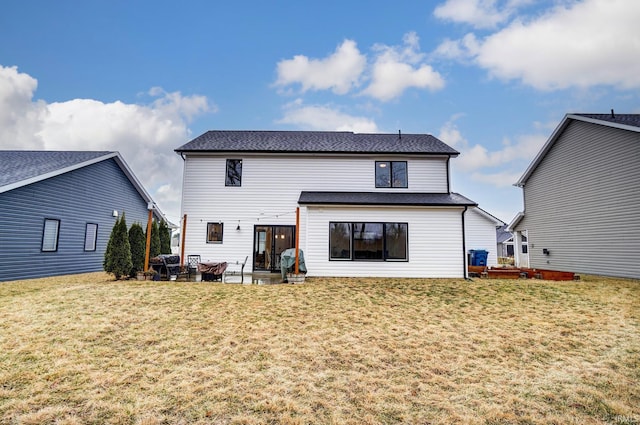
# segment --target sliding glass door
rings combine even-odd
[[[254,271],[262,271],[275,273],[280,272],[280,255],[284,250],[295,247],[295,226],[283,226],[262,225],[254,227]]]

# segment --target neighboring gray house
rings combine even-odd
[[[640,129],[640,114],[609,114],[567,114],[515,186],[523,188],[524,210],[510,223],[509,230],[515,232],[516,246],[521,245],[521,234],[526,231],[528,238],[528,259],[531,267],[600,275],[640,278],[640,269],[637,261],[640,256]]]
[[[0,151],[0,281],[97,271],[101,271],[106,246],[116,218],[124,212],[129,226],[136,221],[146,227],[148,215],[148,205],[153,202],[118,152]],[[157,219],[163,216],[156,208],[153,213]]]

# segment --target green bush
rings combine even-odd
[[[129,274],[132,277],[136,276],[136,272],[143,271],[144,266],[146,246],[146,240],[143,228],[139,223],[134,223],[129,230],[128,236],[130,245],[132,266],[131,270]]]
[[[150,253],[150,258],[156,257],[161,254],[161,248],[159,231],[159,227],[157,221],[153,221],[151,230]]]
[[[119,280],[122,276],[126,276],[130,273],[132,266],[131,252],[126,222],[124,212],[122,217],[116,221],[112,230],[105,254],[103,265],[105,271],[114,275],[116,280]]]
[[[171,233],[169,228],[166,222],[162,220],[159,226],[160,250],[161,254],[171,254]]]

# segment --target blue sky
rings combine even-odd
[[[335,1],[60,1],[4,0],[0,17],[0,149],[118,150],[172,222],[179,223],[182,161],[172,150],[210,129],[297,130],[346,130],[360,132],[431,133],[462,153],[452,163],[452,189],[472,199],[489,212],[508,223],[522,207],[521,191],[512,186],[567,112],[640,113],[640,3],[636,0],[545,0]]]

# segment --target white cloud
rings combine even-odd
[[[488,70],[491,76],[507,80],[516,79],[539,90],[550,90],[570,88],[588,88],[600,85],[605,85],[623,89],[635,89],[640,87],[640,37],[637,27],[640,16],[640,2],[623,0],[584,0],[554,7],[545,14],[528,21],[517,19],[504,28],[480,40],[470,35],[459,41],[445,40],[435,52],[444,56],[461,58],[472,57],[475,63]]]
[[[302,93],[312,90],[332,90],[335,94],[344,95],[368,81],[369,85],[360,94],[369,96],[382,101],[388,101],[398,97],[411,87],[424,89],[435,90],[443,88],[445,83],[443,77],[424,61],[425,55],[420,52],[419,39],[415,32],[404,34],[402,46],[374,45],[371,63],[367,64],[367,56],[359,51],[354,40],[345,40],[334,53],[322,59],[310,59],[306,56],[297,55],[292,59],[280,61],[277,65],[277,80],[274,84],[284,92],[284,87],[300,84]]]
[[[450,59],[456,59],[460,60],[473,59],[478,53],[480,49],[480,44],[473,33],[467,34],[461,39],[456,40],[446,39],[435,49],[434,55]]]
[[[17,67],[4,67],[0,65],[0,145],[5,149],[42,149],[44,145],[43,140],[35,134],[34,129],[38,129],[40,123],[47,113],[46,105],[41,101],[34,102],[32,98],[37,86],[37,80],[27,74],[18,72]]]
[[[278,77],[275,85],[282,87],[294,84],[301,84],[303,93],[309,90],[326,90],[330,89],[337,94],[346,94],[354,87],[358,86],[360,78],[366,66],[366,56],[360,53],[355,42],[351,40],[345,40],[335,51],[334,53],[323,59],[310,59],[306,56],[297,55],[292,59],[280,61],[277,65],[277,71]]]
[[[216,110],[203,96],[184,96],[178,92],[168,93],[156,87],[149,92],[154,98],[148,105],[128,104],[119,101],[106,103],[90,99],[77,99],[47,104],[41,101],[33,102],[32,98],[37,85],[36,80],[14,68],[0,67],[0,124],[0,143],[3,149],[90,150],[119,151],[142,183],[170,220],[178,221],[180,208],[181,170],[181,158],[173,152],[175,148],[187,142],[191,135],[187,127],[188,121],[198,115]]]
[[[420,51],[418,36],[414,32],[404,35],[404,46],[394,46],[378,45],[374,46],[374,51],[378,53],[371,69],[371,84],[361,93],[383,101],[388,101],[400,96],[404,91],[411,87],[435,90],[443,88],[445,83],[441,75],[428,64],[422,63],[424,56]]]
[[[438,138],[450,145],[460,152],[460,156],[455,162],[455,166],[467,172],[485,168],[490,168],[508,165],[516,163],[520,166],[532,160],[538,152],[547,139],[547,136],[542,134],[522,135],[518,136],[515,144],[509,139],[504,139],[502,143],[502,149],[494,151],[490,151],[482,145],[478,144],[472,145],[460,132],[455,122],[462,115],[458,115],[453,117],[441,127]],[[509,184],[514,183],[517,179],[510,182]]]
[[[516,182],[517,182],[522,175],[522,172],[517,172],[501,171],[503,172],[491,173],[484,173],[475,172],[471,174],[471,179],[478,182],[486,183],[499,188],[512,186]]]
[[[284,117],[276,123],[289,124],[305,130],[328,131],[351,131],[359,133],[374,133],[379,130],[375,122],[369,118],[349,115],[344,113],[333,107],[329,106],[313,105],[309,106],[303,105],[302,101],[299,99],[286,105],[284,109]]]
[[[433,15],[440,19],[452,21],[458,23],[470,24],[476,28],[493,28],[504,22],[515,13],[518,7],[531,2],[520,0],[502,2],[499,5],[497,0],[448,0],[436,7]]]

